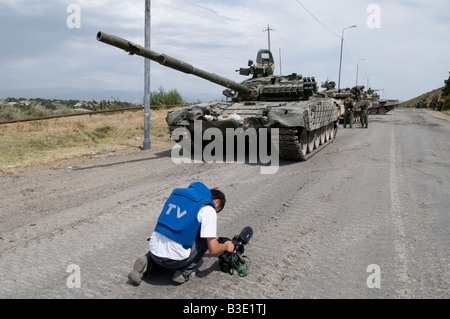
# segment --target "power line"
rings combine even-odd
[[[341,36],[336,33],[319,20],[314,14],[310,11],[298,0],[295,1],[310,15],[321,25],[332,34],[338,38],[341,39]],[[345,41],[342,40],[344,45],[347,53],[351,62],[356,65],[356,64],[351,56],[351,55]]]
[[[352,58],[350,54],[349,50],[346,44],[346,42],[344,39],[344,46],[346,50],[351,62],[355,65],[356,65],[356,64]]]
[[[298,0],[296,0],[299,5],[309,14],[320,24],[331,33],[337,37],[340,38],[340,36],[334,32],[334,31],[329,28],[324,24],[315,16]]]

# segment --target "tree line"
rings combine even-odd
[[[28,99],[24,98],[19,98],[9,97],[0,101],[0,121],[7,121],[30,118],[69,114],[79,112],[79,109],[84,109],[88,111],[94,111],[132,107],[136,106],[136,103],[126,102],[112,96],[110,100],[90,101],[85,101],[74,99],[67,100],[53,99],[32,98]],[[179,92],[175,89],[167,91],[160,86],[157,91],[150,92],[150,103],[152,106],[186,104]]]

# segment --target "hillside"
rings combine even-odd
[[[444,87],[440,87],[442,88],[439,88],[423,94],[419,96],[401,103],[400,102],[399,107],[413,107],[417,104],[416,103],[425,99],[426,102],[429,103],[433,101],[437,102],[438,99],[441,94]]]

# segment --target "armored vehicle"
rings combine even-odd
[[[368,110],[368,113],[373,115],[376,114],[385,114],[392,110],[397,106],[398,106],[399,102],[398,100],[392,100],[380,99],[380,97],[378,93],[375,92],[378,90],[374,90],[369,88],[364,94],[366,95],[369,102],[370,102],[370,106]]]
[[[351,89],[349,88],[341,89],[339,92],[335,87],[335,83],[327,81],[320,86],[327,89],[323,92],[326,96],[342,100],[348,97],[352,93],[355,101],[354,116],[354,121],[359,123],[360,119],[361,107],[362,101],[361,96],[365,95],[370,104],[368,111],[368,113],[373,115],[378,114],[384,115],[395,108],[399,104],[399,100],[392,100],[380,99],[380,96],[375,92],[376,90],[369,89],[366,91],[362,90],[365,87],[355,87]],[[344,114],[345,110],[342,110],[339,115],[339,122],[343,123]],[[354,93],[356,88],[361,88],[358,98]]]
[[[127,51],[131,55],[135,54],[150,59],[170,68],[200,77],[227,88],[222,92],[228,100],[186,106],[172,111],[168,112],[166,119],[171,134],[176,128],[186,128],[193,137],[195,130],[195,123],[201,123],[201,129],[217,128],[224,133],[227,128],[244,129],[253,128],[257,129],[266,128],[263,132],[273,133],[273,129],[278,129],[279,137],[279,155],[281,159],[297,161],[306,160],[312,153],[334,137],[335,128],[338,118],[338,104],[342,106],[342,100],[329,97],[325,94],[317,94],[317,84],[314,77],[304,77],[295,73],[287,76],[274,76],[274,60],[272,54],[269,50],[260,50],[257,55],[256,64],[249,60],[248,67],[238,70],[241,75],[252,76],[241,83],[201,70],[183,61],[144,48],[126,40],[99,31],[97,35],[97,40],[114,46]]]
[[[369,114],[385,114],[392,110],[397,106],[399,105],[399,101],[390,99],[391,100],[381,99],[377,98],[379,99],[370,99],[369,101],[371,102],[371,106],[368,110]]]

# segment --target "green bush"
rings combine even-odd
[[[51,115],[52,113],[52,111],[47,108],[43,106],[39,103],[35,104],[33,103],[29,109],[25,112],[26,116],[26,117],[30,118],[39,117],[46,117]]]
[[[10,106],[6,105],[4,106],[0,106],[0,121],[8,121],[20,119],[23,115],[20,109],[13,106]]]
[[[160,87],[159,87],[157,92],[150,92],[150,104],[155,106],[160,105],[170,105],[185,104],[185,103],[179,92],[175,89],[169,90],[171,91],[166,92],[164,88]]]

